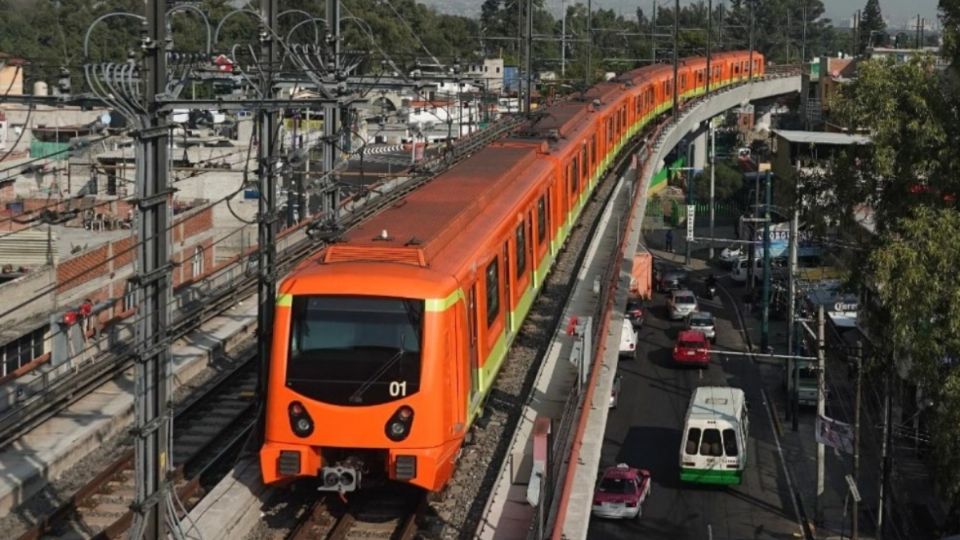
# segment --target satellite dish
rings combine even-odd
[[[112,121],[111,114],[108,112],[103,112],[100,117],[99,120],[102,125],[107,126],[111,125],[111,119]]]

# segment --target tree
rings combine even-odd
[[[901,368],[905,367],[924,398],[932,398],[934,403],[931,427],[932,455],[938,484],[954,511],[960,506],[960,400],[960,295],[956,294],[955,272],[960,266],[960,212],[954,209],[934,209],[921,206],[895,224],[882,238],[882,246],[870,255],[870,267],[878,307],[883,314],[882,327],[873,333],[880,345],[880,356],[893,359]]]
[[[886,25],[883,19],[879,4],[879,0],[868,0],[860,20],[858,52],[864,51],[867,47],[871,46],[875,43],[876,35],[885,33]]]
[[[848,221],[857,205],[868,204],[876,214],[876,223],[880,230],[906,216],[914,205],[956,206],[953,196],[960,193],[960,149],[948,142],[960,135],[957,124],[957,97],[944,90],[939,72],[933,69],[931,58],[918,58],[897,65],[888,60],[865,61],[858,63],[857,80],[843,87],[838,99],[830,104],[833,121],[853,132],[867,132],[872,142],[868,147],[854,147],[836,155],[825,175],[808,183],[804,188],[820,200],[830,194],[835,212],[831,219],[842,223]]]
[[[716,164],[715,183],[715,201],[720,202],[731,199],[736,193],[740,191],[743,185],[743,174],[738,170],[726,163],[718,161]],[[708,166],[704,168],[703,172],[697,175],[694,182],[696,200],[702,202],[709,202],[709,194],[710,167]]]

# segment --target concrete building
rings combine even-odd
[[[469,65],[466,70],[466,75],[480,80],[485,84],[487,92],[499,94],[504,90],[504,62],[502,58],[489,58],[483,60],[482,64],[478,63]]]
[[[0,95],[23,95],[23,68],[25,61],[7,54],[0,52]]]

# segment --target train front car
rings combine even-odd
[[[263,479],[268,484],[305,476],[318,476],[321,490],[348,492],[388,479],[408,482],[430,490],[440,489],[451,475],[455,455],[462,439],[464,421],[452,407],[456,400],[454,336],[445,330],[455,325],[447,319],[457,301],[455,280],[414,264],[355,261],[359,255],[349,246],[333,246],[323,255],[325,262],[306,265],[285,280],[279,296],[269,380],[265,442],[260,454]],[[416,249],[386,249],[398,258],[418,257]],[[346,262],[330,263],[340,257]]]

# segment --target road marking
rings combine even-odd
[[[804,522],[798,500],[800,494],[795,490],[790,472],[786,464],[779,435],[775,426],[770,406],[771,402],[764,388],[761,385],[761,392],[765,411],[772,430],[782,471],[786,480],[791,495],[790,499],[795,513],[796,519],[804,538],[810,538],[807,527],[804,526]],[[749,339],[745,322],[738,306],[733,297],[722,285],[718,284],[718,288],[730,299],[741,328],[740,332],[744,338],[744,340],[749,345]],[[749,356],[754,364],[759,365],[754,355]]]

